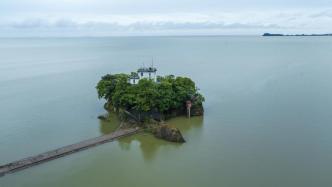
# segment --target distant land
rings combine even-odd
[[[261,36],[332,36],[332,33],[326,34],[285,34],[287,35],[281,34],[275,34],[269,33],[265,33]]]

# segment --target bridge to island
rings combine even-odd
[[[109,142],[122,137],[127,136],[141,132],[142,131],[138,128],[134,128],[130,129],[121,129],[109,134],[87,140],[74,144],[69,145],[34,156],[26,158],[16,161],[3,165],[0,166],[0,177],[4,176],[6,174],[15,172],[35,165],[48,161],[68,155],[88,148],[108,142]]]

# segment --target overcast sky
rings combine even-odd
[[[128,35],[249,35],[256,35],[266,32],[295,33],[332,33],[332,0],[230,0],[136,0],[0,0],[0,37],[23,36],[101,36]]]

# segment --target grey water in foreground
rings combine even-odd
[[[97,116],[106,112],[102,109],[103,101],[99,101],[94,87],[96,83],[104,73],[131,72],[154,56],[160,74],[171,74],[189,76],[195,81],[206,98],[205,107],[205,116],[188,119],[181,117],[173,119],[167,122],[180,128],[188,143],[183,144],[175,144],[156,139],[148,134],[136,135],[103,145],[0,178],[0,186],[9,187],[22,186],[28,187],[45,186],[162,186],[215,186],[236,187],[240,186],[293,187],[331,186],[332,161],[332,38],[326,37],[145,37],[108,38],[50,38],[0,39],[0,165],[49,150],[112,132],[119,123],[115,116],[107,123],[98,121]]]

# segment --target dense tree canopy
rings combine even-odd
[[[194,82],[190,78],[170,76],[158,77],[157,82],[147,79],[142,79],[136,84],[130,84],[128,81],[130,75],[122,74],[115,74],[113,75],[109,74],[102,77],[102,79],[98,82],[97,89],[99,98],[104,98],[114,107],[118,109],[122,108],[130,110],[135,110],[143,112],[147,112],[153,110],[157,110],[160,112],[165,112],[183,107],[184,107],[187,100],[191,100],[193,104],[200,105],[204,102],[204,97],[200,93],[199,94]]]

